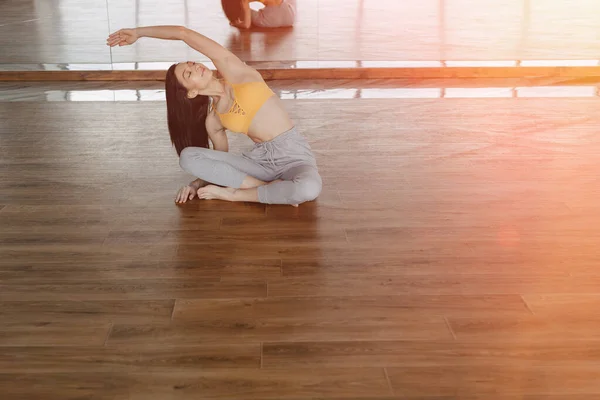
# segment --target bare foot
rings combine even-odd
[[[213,185],[208,185],[197,190],[197,194],[199,199],[204,200],[210,200],[215,199],[229,201],[234,201],[234,195],[237,189],[233,188],[225,187],[221,187]],[[257,201],[257,198],[244,200],[239,199],[236,201]],[[292,204],[293,207],[298,207],[298,204]],[[253,196],[257,196],[255,191]]]
[[[236,190],[237,189],[231,188],[221,187],[213,185],[208,185],[197,190],[197,194],[199,199],[208,200],[217,199],[219,200],[232,201],[232,197]]]

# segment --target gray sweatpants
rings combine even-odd
[[[294,127],[270,141],[255,144],[253,149],[240,155],[198,147],[188,147],[182,150],[180,157],[180,165],[183,170],[207,182],[226,187],[239,188],[247,175],[268,182],[279,179],[283,181],[258,187],[258,195],[260,203],[273,204],[298,204],[316,199],[322,190],[322,181],[318,171],[314,155],[307,141]]]
[[[251,24],[256,27],[271,28],[286,27],[290,27],[294,25],[296,13],[296,0],[283,0],[279,6],[265,6],[259,11],[251,10]]]

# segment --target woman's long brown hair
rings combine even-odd
[[[243,9],[241,0],[221,0],[223,10],[226,16],[230,22],[234,22],[242,18]]]
[[[165,85],[167,108],[167,119],[169,132],[171,140],[179,156],[185,147],[200,147],[209,148],[208,135],[205,124],[206,118],[208,114],[209,100],[207,96],[199,95],[192,99],[187,97],[187,89],[180,84],[175,75],[176,63],[168,69],[165,81]]]

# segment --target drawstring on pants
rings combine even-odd
[[[272,142],[267,142],[266,145],[268,159],[270,163],[273,167],[276,167],[274,156],[275,149]]]
[[[263,151],[266,156],[266,158],[271,166],[276,167],[276,164],[274,159],[275,151],[274,143],[270,142],[265,142],[256,144],[255,146],[258,147],[262,147]]]
[[[271,168],[276,169],[283,164],[293,162],[291,155],[288,151],[290,140],[294,143],[297,142],[298,146],[308,147],[308,144],[305,144],[305,139],[298,134],[295,127],[289,130],[268,141],[258,143],[254,142],[254,148],[248,152],[244,152],[243,156],[251,160],[260,164],[265,168]],[[309,150],[308,158],[314,163],[314,157]],[[299,152],[296,152],[296,156],[302,157]]]

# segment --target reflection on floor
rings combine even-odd
[[[166,112],[162,102],[44,102],[39,97],[29,102],[0,102],[0,301],[0,391],[6,399],[270,399],[274,400],[343,399],[594,399],[600,394],[597,355],[600,351],[599,240],[600,112],[598,98],[330,99],[285,100],[290,114],[315,151],[325,186],[317,201],[293,207],[194,200],[180,207],[173,203],[176,190],[193,178],[181,172],[166,130]],[[231,151],[237,153],[253,146],[248,137],[231,134]],[[414,84],[464,88],[470,85],[440,81]],[[391,82],[366,82],[362,88],[386,88]],[[303,87],[299,81],[277,89],[293,91]],[[133,84],[95,89],[136,90]],[[340,91],[357,82],[336,82]],[[34,93],[61,87],[41,85]],[[153,82],[143,90],[158,90]]]
[[[109,49],[104,43],[109,32],[125,27],[174,24],[185,25],[204,33],[232,50],[246,61],[352,61],[356,60],[418,62],[449,60],[455,61],[552,60],[598,60],[597,42],[600,35],[600,26],[597,22],[600,6],[596,0],[507,0],[503,1],[437,0],[406,1],[388,0],[297,0],[298,16],[295,28],[263,32],[242,32],[230,26],[224,16],[218,0],[191,1],[187,0],[85,0],[4,0],[0,5],[0,64],[103,64],[145,62],[165,62],[206,59],[180,43],[154,41],[143,38],[135,47]]]
[[[434,79],[414,80],[338,80],[302,81],[276,80],[268,83],[281,99],[405,99],[466,98],[537,98],[560,97],[565,98],[600,97],[600,82],[598,78],[588,79],[473,79],[447,80]],[[165,101],[164,84],[160,82],[56,82],[52,83],[0,83],[0,101]]]

